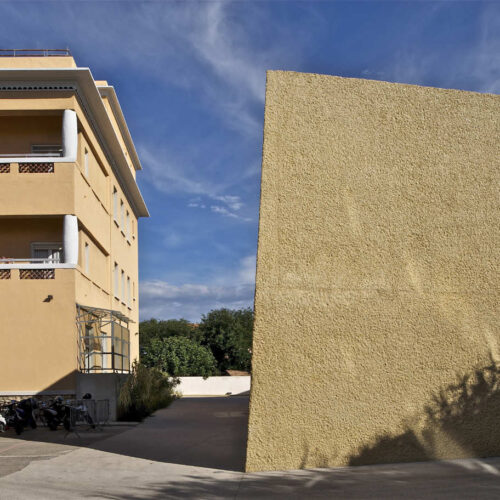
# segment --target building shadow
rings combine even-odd
[[[420,461],[424,460],[500,456],[500,370],[493,361],[490,365],[483,367],[463,376],[433,396],[430,403],[425,407],[421,418],[398,435],[382,435],[372,444],[366,445],[357,453],[352,455],[349,460],[349,465],[360,465],[382,463]]]
[[[198,397],[182,398],[175,401],[167,408],[159,410],[139,424],[104,427],[100,430],[93,430],[85,426],[77,429],[77,433],[67,433],[62,427],[56,431],[50,431],[45,427],[34,429],[28,428],[18,437],[12,429],[0,435],[0,444],[3,439],[11,439],[86,448],[153,461],[232,471],[244,471],[247,438],[249,397],[244,395],[237,395],[228,397]],[[72,373],[45,390],[56,393],[58,388],[65,387],[68,380],[72,380]]]

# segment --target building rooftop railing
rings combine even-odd
[[[71,57],[71,53],[69,49],[0,49],[0,57],[62,57],[67,56]]]

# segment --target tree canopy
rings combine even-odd
[[[222,372],[228,369],[233,369],[247,371],[251,371],[251,356],[253,321],[253,311],[250,309],[232,310],[226,309],[210,310],[210,312],[202,317],[199,327],[201,334],[201,343],[209,348],[217,361],[218,369]]]
[[[251,358],[253,319],[253,310],[249,309],[232,310],[223,308],[211,311],[202,317],[200,324],[193,324],[184,319],[175,319],[163,320],[151,319],[140,323],[140,345],[141,361],[148,366],[154,366],[174,376],[205,376],[217,374],[224,374],[226,370],[231,369],[247,371],[251,371]]]

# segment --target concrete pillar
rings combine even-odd
[[[68,264],[77,265],[78,263],[78,251],[79,247],[78,230],[78,221],[76,216],[72,215],[65,215],[63,223],[63,240],[64,262]]]
[[[77,122],[77,116],[75,111],[67,109],[63,111],[62,134],[62,138],[63,156],[69,161],[76,161],[78,141]]]

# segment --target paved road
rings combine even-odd
[[[0,438],[0,468],[4,475],[0,480],[0,500],[118,499],[122,500],[197,499],[301,499],[306,498],[371,499],[375,498],[434,499],[462,499],[500,498],[500,459],[464,460],[317,470],[245,474],[240,471],[244,461],[248,399],[240,397],[183,399],[175,402],[170,408],[160,411],[140,425],[130,429],[112,429],[105,435],[82,435],[81,447],[76,447],[76,437],[68,437],[72,442],[42,442],[42,433],[37,437],[36,431],[26,434],[23,439]]]

